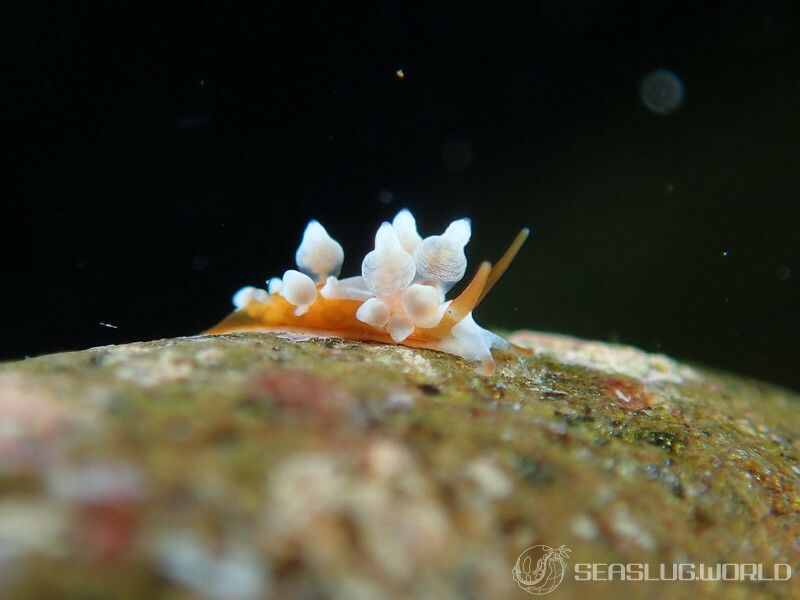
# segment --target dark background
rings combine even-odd
[[[526,2],[524,12],[488,2],[386,3],[163,2],[126,9],[119,3],[36,3],[9,17],[6,93],[12,95],[4,137],[12,154],[3,213],[2,358],[199,332],[229,312],[232,291],[289,269],[302,228],[310,217],[319,218],[346,248],[345,274],[356,274],[378,224],[404,206],[412,208],[425,235],[440,231],[455,216],[473,218],[472,263],[497,256],[521,226],[530,225],[534,235],[505,279],[476,314],[480,323],[507,328],[527,327],[626,343],[800,388],[800,273],[798,151],[800,140],[800,7],[790,2],[661,3],[649,2],[553,2]],[[685,84],[685,104],[668,116],[656,114],[643,105],[638,86],[648,71],[668,68]]]

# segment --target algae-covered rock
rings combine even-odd
[[[773,386],[695,368],[629,348],[519,331],[513,341],[534,351],[501,354],[494,376],[479,376],[471,364],[450,355],[403,347],[283,334],[248,333],[156,341],[45,356],[0,366],[0,598],[204,598],[231,600],[265,598],[528,598],[512,577],[512,568],[523,550],[537,544],[569,548],[565,578],[548,598],[735,598],[797,597],[799,578],[770,582],[575,582],[574,563],[622,563],[673,564],[762,563],[767,576],[777,562],[797,568],[800,551],[800,405],[796,395]]]

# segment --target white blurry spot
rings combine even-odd
[[[401,68],[399,69],[397,69],[395,73],[395,77],[400,80],[404,79],[405,78],[405,74],[403,69]]]
[[[635,544],[646,550],[651,551],[655,549],[657,544],[655,538],[637,522],[633,518],[630,514],[625,511],[620,509],[615,514],[610,522],[611,528],[616,535],[625,540]]]
[[[360,321],[378,328],[382,328],[387,322],[389,318],[389,309],[382,301],[376,298],[370,298],[363,303],[358,309],[356,313],[356,318]]]
[[[362,264],[362,275],[369,289],[379,296],[389,296],[401,291],[411,283],[415,274],[415,266],[414,259],[404,250],[394,229],[390,224],[385,222],[380,226],[375,239],[375,249],[366,255]]]
[[[208,548],[199,537],[190,533],[164,535],[158,546],[158,552],[161,569],[168,578],[188,588],[202,597],[214,600],[257,600],[268,595],[271,580],[257,553],[242,547]]]
[[[332,238],[318,221],[312,220],[308,224],[304,232],[302,241],[296,253],[296,262],[300,270],[310,276],[314,277],[318,280],[324,279],[330,275],[338,276],[344,259],[344,252],[342,246]]]
[[[414,324],[407,316],[398,314],[391,317],[388,322],[387,327],[391,337],[396,343],[400,343],[406,339],[414,330]]]
[[[382,482],[388,482],[396,479],[409,471],[413,461],[407,449],[392,441],[380,440],[372,443],[367,450],[364,457],[365,466],[371,476]]]
[[[65,541],[69,541],[68,514],[52,504],[22,496],[17,500],[10,496],[0,501],[0,583],[0,591],[6,591],[23,566],[17,563],[32,554],[45,555],[61,555],[65,550]]]
[[[133,361],[120,361],[115,370],[115,376],[143,387],[150,388],[170,382],[185,381],[189,378],[196,366],[193,360],[188,356],[183,356],[171,351],[167,351],[162,354],[141,360]]]
[[[504,498],[509,496],[513,491],[514,487],[512,483],[495,461],[485,457],[476,459],[469,464],[467,468],[467,475],[477,486],[480,491],[486,496],[490,498]]]
[[[723,258],[727,258],[729,255],[730,254],[729,251],[725,250],[724,249],[721,253],[721,255]]]
[[[197,271],[202,271],[206,269],[208,265],[208,260],[206,256],[202,255],[198,255],[193,257],[191,262],[192,264],[192,268]]]
[[[440,310],[440,303],[441,295],[438,289],[428,285],[416,284],[412,284],[403,292],[402,299],[402,304],[406,313],[416,325],[425,328],[435,327],[441,320],[444,312]]]
[[[103,322],[99,322],[98,324],[105,327],[110,328],[116,329],[119,327],[117,326],[109,323]]]
[[[283,287],[283,282],[280,278],[276,277],[272,277],[267,281],[268,289],[268,294],[279,294]]]
[[[51,493],[58,498],[85,504],[103,504],[135,501],[141,499],[145,489],[143,476],[140,470],[131,464],[110,463],[93,463],[78,467],[66,467],[53,470],[49,475],[48,482]]]
[[[570,521],[570,529],[575,536],[586,541],[594,541],[599,535],[599,528],[591,517],[586,514],[578,514]]]
[[[789,280],[792,276],[792,269],[785,265],[782,265],[777,268],[776,272],[776,276],[779,280],[784,281]]]
[[[403,209],[393,218],[392,225],[404,250],[413,255],[422,240],[417,230],[416,222],[411,212],[407,209]]]
[[[295,311],[295,316],[301,316],[307,312],[308,308],[316,299],[317,291],[314,281],[307,275],[298,271],[292,270],[288,270],[284,273],[283,280],[283,288],[280,293],[288,301],[297,307]]]
[[[383,204],[390,204],[394,197],[391,191],[387,190],[381,190],[378,195],[379,201]]]
[[[384,409],[392,411],[404,411],[412,409],[414,405],[414,398],[410,393],[401,391],[390,391],[384,399],[382,406]]]
[[[217,348],[206,348],[196,353],[194,357],[196,362],[203,366],[212,367],[219,366],[225,358],[225,353]]]
[[[464,170],[470,166],[474,157],[474,151],[472,146],[468,141],[461,139],[453,139],[445,142],[442,147],[441,152],[442,160],[446,168],[452,171],[460,171]]]
[[[657,114],[666,115],[672,113],[682,105],[685,93],[683,82],[673,73],[666,69],[660,69],[649,72],[642,80],[639,87],[640,96],[642,101],[648,109]]]

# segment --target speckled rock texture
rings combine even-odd
[[[462,359],[433,351],[286,334],[251,333],[163,340],[45,356],[0,366],[0,598],[47,599],[206,598],[216,600],[275,598],[529,598],[511,577],[517,555],[536,543],[570,548],[566,578],[547,598],[800,598],[800,399],[790,392],[765,384],[696,368],[630,348],[529,332],[516,332],[511,339],[533,351],[500,354],[496,374],[482,378]],[[745,563],[790,563],[796,572],[792,580],[780,582],[575,582],[573,563]]]

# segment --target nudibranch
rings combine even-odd
[[[232,297],[236,310],[205,333],[220,334],[246,330],[286,331],[398,344],[447,352],[479,363],[479,372],[490,375],[495,367],[491,349],[510,345],[506,340],[479,326],[471,313],[504,273],[528,236],[528,230],[524,228],[495,265],[483,262],[470,282],[456,298],[447,301],[445,295],[465,274],[467,263],[464,249],[471,236],[470,219],[460,219],[451,223],[442,234],[421,238],[413,214],[404,208],[390,222],[384,222],[377,231],[374,249],[363,258],[360,276],[338,278],[345,257],[342,247],[316,219],[308,223],[295,257],[298,270],[287,270],[281,278],[274,277],[268,280],[266,289],[245,286]]]

